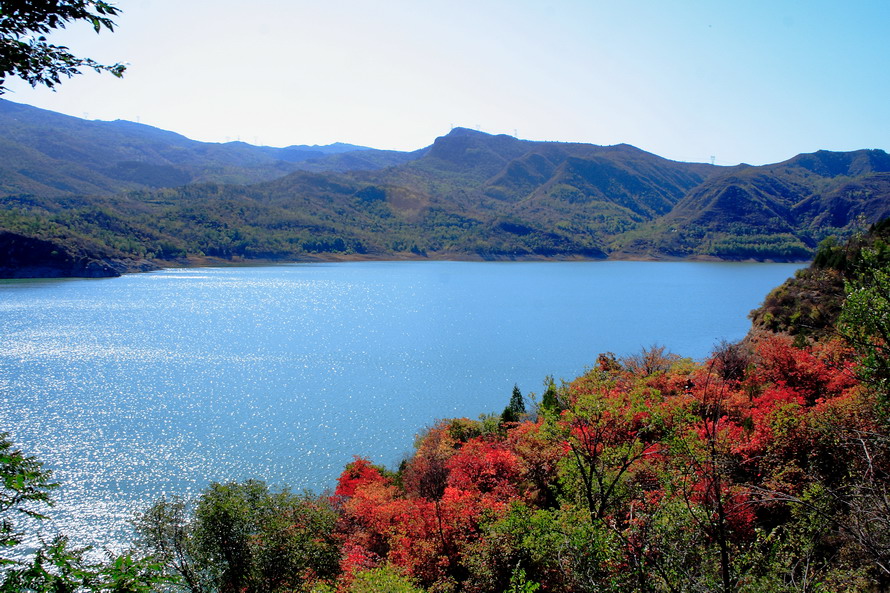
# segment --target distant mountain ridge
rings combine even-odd
[[[735,260],[809,260],[820,240],[831,235],[843,236],[890,215],[890,157],[882,150],[806,153],[772,165],[727,167],[671,161],[626,144],[610,146],[532,141],[456,128],[416,153],[395,153],[342,145],[275,149],[238,143],[206,144],[132,122],[87,122],[31,108],[18,109],[17,128],[6,125],[15,109],[0,101],[0,152],[9,158],[0,161],[1,229],[20,237],[54,242],[82,266],[89,264],[89,253],[119,271],[146,263],[193,262],[195,258],[293,260],[320,258],[429,258],[452,259],[580,258],[689,258]],[[136,131],[139,143],[124,144],[119,135]],[[32,115],[51,124],[25,121]]]
[[[41,195],[62,195],[71,193],[104,194],[139,189],[181,186],[190,183],[212,182],[242,184],[269,180],[297,170],[310,161],[313,168],[324,169],[326,159],[332,159],[326,170],[339,170],[343,156],[360,153],[352,159],[353,168],[370,168],[394,165],[413,157],[407,153],[378,150],[342,143],[320,146],[295,145],[282,148],[255,146],[238,141],[221,144],[195,141],[176,133],[129,121],[90,121],[0,99],[0,195],[31,193]]]

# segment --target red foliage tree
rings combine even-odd
[[[349,463],[339,477],[335,491],[333,496],[342,498],[351,497],[359,486],[369,483],[374,483],[386,481],[379,469],[372,465],[370,461],[362,457],[356,456],[353,462]]]

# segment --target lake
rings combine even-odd
[[[624,356],[656,343],[684,356],[703,359],[719,340],[738,341],[748,330],[747,312],[801,266],[790,264],[606,262],[536,263],[364,262],[205,269],[174,269],[113,279],[0,280],[0,424],[20,447],[44,461],[63,485],[56,493],[55,527],[72,535],[75,542],[118,545],[125,540],[131,515],[162,495],[195,495],[210,482],[253,478],[298,489],[328,489],[354,454],[393,467],[412,449],[414,434],[437,419],[502,411],[516,383],[525,394],[540,392],[546,375],[572,380],[607,350]]]

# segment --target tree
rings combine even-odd
[[[205,589],[202,576],[195,560],[191,536],[192,527],[189,517],[189,510],[184,500],[176,498],[169,500],[161,498],[148,511],[136,517],[134,524],[137,535],[136,546],[149,551],[184,588],[193,593],[203,593]]]
[[[877,240],[872,248],[863,249],[856,273],[846,284],[846,300],[843,306],[839,326],[840,331],[862,356],[860,378],[871,388],[878,400],[885,416],[890,408],[890,246]]]
[[[659,446],[650,439],[655,418],[650,407],[652,403],[639,394],[610,391],[608,384],[595,385],[589,390],[579,388],[577,396],[570,409],[562,413],[554,427],[554,436],[566,445],[569,453],[564,460],[564,480],[569,480],[583,499],[593,524],[604,521],[608,513],[627,496],[626,483],[640,461],[659,452]]]
[[[148,593],[156,587],[170,582],[150,557],[136,558],[129,554],[109,558],[107,564],[87,560],[87,554],[91,548],[72,548],[65,536],[59,535],[30,553],[26,550],[16,550],[18,559],[0,558],[0,593],[16,593],[24,591],[71,593],[107,591],[118,593]],[[18,532],[15,518],[22,516],[40,520],[45,519],[43,507],[51,505],[50,492],[59,485],[51,481],[51,472],[43,468],[41,461],[15,448],[5,432],[0,435],[0,547],[10,549],[21,543],[23,533]]]
[[[76,56],[66,47],[49,43],[46,35],[73,22],[87,22],[99,34],[104,28],[113,32],[115,24],[111,19],[121,11],[113,5],[100,0],[1,0],[0,5],[0,95],[6,92],[6,78],[10,76],[20,78],[35,87],[40,84],[53,88],[61,82],[63,76],[69,78],[80,73],[82,68],[89,68],[99,72],[106,71],[117,77],[121,77],[127,67],[121,64],[103,65],[91,59]]]
[[[559,400],[559,392],[555,382],[552,376],[549,376],[544,379],[545,391],[539,406],[539,411],[545,413],[550,413],[555,414],[559,412],[561,408],[561,404]]]
[[[152,593],[169,584],[171,580],[162,574],[161,567],[150,558],[136,558],[128,554],[110,558],[107,563],[92,562],[86,558],[91,548],[71,548],[66,537],[57,535],[51,542],[38,548],[29,562],[16,562],[4,572],[0,587],[0,593],[86,593],[90,592],[125,593]]]
[[[384,566],[358,573],[350,585],[348,591],[350,593],[374,593],[384,591],[391,593],[422,593],[421,589],[416,588],[410,579],[399,573],[394,567]]]
[[[334,494],[337,497],[347,498],[353,495],[358,487],[369,482],[381,482],[385,480],[380,468],[374,466],[367,459],[356,456],[353,462],[349,463],[341,474],[338,481]]]
[[[526,409],[523,397],[518,385],[514,385],[510,401],[501,416],[501,422],[502,424],[519,422],[526,413]]]
[[[339,570],[339,548],[335,536],[336,512],[327,498],[293,494],[287,490],[272,492],[262,481],[248,480],[240,483],[212,484],[204,491],[191,512],[179,501],[160,501],[138,519],[136,526],[141,546],[163,562],[169,574],[178,576],[182,590],[194,593],[267,593],[304,590],[317,581],[333,578]]]
[[[732,454],[732,443],[738,440],[737,428],[726,415],[726,406],[730,393],[729,381],[720,376],[719,363],[721,354],[719,350],[704,374],[703,385],[698,387],[701,421],[690,424],[685,431],[679,431],[673,447],[674,461],[677,465],[678,491],[697,530],[716,546],[719,554],[719,589],[716,583],[710,583],[709,588],[729,593],[733,590],[737,578],[733,564],[732,529],[733,518],[746,501],[734,491],[731,468],[736,461]]]
[[[654,344],[648,348],[643,348],[640,353],[624,357],[622,361],[627,369],[636,374],[643,376],[648,376],[657,373],[664,373],[670,370],[671,366],[680,360],[678,355],[666,351],[666,347],[656,344]]]
[[[0,489],[0,547],[9,548],[21,542],[21,534],[17,531],[15,518],[24,516],[39,519],[45,518],[40,511],[41,507],[50,505],[50,492],[59,486],[51,480],[51,471],[43,469],[42,463],[33,457],[26,455],[14,447],[7,433],[0,433],[0,476],[4,480]],[[6,562],[4,558],[0,557],[0,562]]]

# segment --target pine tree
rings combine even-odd
[[[512,395],[509,403],[506,407],[501,415],[501,424],[512,423],[519,422],[526,413],[525,403],[521,392],[517,385],[514,384]]]

